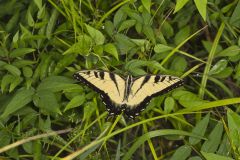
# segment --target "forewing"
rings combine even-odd
[[[183,82],[180,78],[168,75],[148,75],[137,78],[132,85],[130,95],[129,93],[127,105],[129,106],[129,110],[125,113],[129,116],[133,116],[138,115],[140,111],[145,109],[146,106],[152,98],[158,95],[161,95],[170,91],[175,88],[180,87],[183,83]]]
[[[110,103],[108,102],[109,100],[111,101],[117,105],[122,103],[124,95],[125,84],[125,80],[118,75],[110,72],[94,70],[81,70],[73,75],[75,79],[85,84],[97,92],[101,94],[101,98],[103,99],[105,103]]]

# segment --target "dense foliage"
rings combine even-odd
[[[208,159],[240,159],[240,108],[240,86],[240,0],[140,0],[136,1],[128,0],[119,1],[103,0],[81,0],[77,1],[69,0],[32,0],[0,0],[0,128],[0,159],[59,159],[63,157],[67,159],[123,159],[163,159],[180,160],[189,159],[193,160]],[[72,78],[72,73],[82,69],[99,69],[111,71],[122,75],[131,74],[135,76],[149,74],[167,74],[182,77],[185,82],[184,86],[164,95],[154,98],[145,111],[135,120],[129,120],[120,115],[114,118],[106,119],[107,112],[98,95],[87,87],[79,84]]]

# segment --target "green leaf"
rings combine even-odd
[[[192,93],[188,91],[182,91],[181,90],[173,92],[173,97],[176,99],[178,99],[180,104],[184,107],[189,108],[193,108],[203,104],[207,102],[208,101],[205,101],[201,99],[195,94]]]
[[[229,67],[227,67],[220,72],[211,76],[218,78],[223,78],[221,79],[225,78],[228,78],[230,75],[231,77],[231,75],[233,72],[233,68]]]
[[[107,21],[106,20],[104,29],[109,36],[112,36],[114,33],[114,26],[112,22],[111,21]],[[115,13],[115,15],[116,15],[116,14]]]
[[[81,95],[76,96],[72,99],[71,100],[70,102],[69,102],[64,110],[64,112],[70,109],[81,106],[85,101],[85,95],[83,94]]]
[[[170,159],[171,160],[184,160],[188,158],[186,157],[189,157],[191,153],[192,150],[190,146],[186,145],[185,145],[183,146],[182,146],[178,148]]]
[[[204,48],[209,52],[210,52],[212,47],[213,43],[209,41],[202,41]],[[215,53],[221,52],[222,50],[222,46],[219,44],[217,44],[217,47]]]
[[[204,20],[205,22],[206,20],[206,16],[207,4],[207,0],[194,0],[195,3],[198,10],[200,14]]]
[[[32,77],[33,73],[32,68],[28,66],[22,68],[23,71],[23,75],[27,78],[28,78]]]
[[[153,29],[152,27],[148,25],[144,25],[143,28],[143,32],[147,37],[148,39],[152,41],[153,44],[157,43],[156,42],[156,41]]]
[[[193,127],[192,133],[197,135],[200,136],[204,136],[209,122],[210,114],[208,113],[202,120],[198,122],[194,128]],[[189,142],[191,145],[195,145],[200,142],[201,139],[193,137],[189,137]]]
[[[154,50],[156,53],[160,53],[172,50],[173,48],[163,44],[157,44],[156,46],[155,44]]]
[[[229,57],[238,55],[240,52],[240,47],[236,45],[233,45],[216,54],[217,57],[223,57],[228,56]]]
[[[57,101],[55,94],[50,90],[37,90],[37,92],[34,96],[34,104],[45,111],[47,111],[51,113],[57,113],[61,114],[60,109],[59,111],[60,106]]]
[[[118,57],[118,53],[117,49],[114,44],[110,43],[109,43],[105,45],[104,46],[104,51],[108,53],[114,57],[117,59],[115,60],[119,60]]]
[[[21,77],[15,77],[15,78],[12,83],[11,83],[9,88],[9,92],[12,92],[23,80],[23,78]]]
[[[0,117],[3,119],[7,118],[9,115],[22,108],[32,101],[32,97],[34,93],[34,90],[32,89],[20,89],[22,90],[18,90],[13,97],[6,107],[3,113]]]
[[[175,44],[177,45],[181,43],[189,37],[190,33],[190,26],[186,26],[186,27],[181,28],[176,34],[174,38]]]
[[[175,8],[174,13],[178,12],[182,7],[184,7],[189,0],[177,0],[176,3],[176,4]]]
[[[212,153],[201,152],[202,154],[206,159],[207,160],[235,160],[231,158],[230,157],[226,157],[221,155],[219,155]]]
[[[55,8],[53,8],[52,11],[50,19],[49,18],[46,30],[46,35],[49,40],[52,36],[53,32],[53,31],[56,26],[56,22],[58,19],[59,13],[57,9]]]
[[[40,90],[48,90],[52,92],[56,92],[66,90],[72,88],[74,88],[78,86],[77,84],[71,84],[75,81],[72,79],[70,79],[66,77],[62,76],[52,76],[48,77],[41,82],[37,88],[38,92]]]
[[[171,65],[170,69],[175,71],[184,72],[182,71],[186,70],[188,64],[185,58],[181,56],[178,56],[174,57],[171,63]]]
[[[152,0],[141,0],[142,3],[144,7],[148,12],[149,13],[150,13],[151,1]]]
[[[164,112],[167,114],[171,112],[171,110],[172,112],[175,104],[175,103],[174,99],[171,97],[167,97],[164,102]]]
[[[10,72],[12,74],[16,76],[20,76],[21,75],[21,71],[15,66],[10,64],[7,64],[3,66],[3,68]]]
[[[105,38],[103,34],[98,30],[94,28],[87,24],[85,24],[85,26],[90,36],[95,43],[96,45],[100,45],[104,44]]]
[[[120,32],[126,29],[128,29],[135,25],[136,24],[136,20],[135,20],[129,19],[131,20],[127,20],[123,21],[118,29],[118,32]]]
[[[16,49],[11,52],[10,51],[9,57],[13,58],[18,57],[20,57],[24,55],[35,51],[35,49],[31,48],[18,48]]]
[[[210,70],[208,74],[211,75],[217,74],[224,70],[227,66],[228,62],[226,59],[222,59],[218,61]]]
[[[232,13],[229,23],[230,21],[230,25],[235,25],[233,26],[239,27],[240,25],[240,21],[239,23],[240,17],[240,2],[239,0],[233,12],[233,15]]]
[[[34,2],[38,7],[40,10],[42,7],[42,0],[34,0]]]
[[[127,16],[127,15],[124,10],[126,8],[128,8],[128,5],[126,5],[122,6],[119,10],[118,9],[114,16],[113,23],[114,27],[117,28],[119,27],[120,23],[126,20]]]
[[[63,55],[73,53],[77,53],[82,55],[86,55],[90,53],[89,52],[92,46],[92,42],[91,37],[88,36],[84,34],[78,37],[78,42],[74,44],[67,50],[63,53]]]
[[[10,84],[14,81],[15,77],[15,76],[8,74],[7,74],[3,76],[1,82],[1,92],[4,92]]]
[[[212,153],[216,152],[221,141],[222,134],[223,130],[223,126],[222,123],[218,122],[214,129],[213,129],[208,137],[208,138],[203,144],[201,148],[201,151],[208,152],[208,153]]]
[[[229,109],[228,108],[227,114],[228,124],[229,132],[229,136],[232,146],[232,147],[236,148],[240,148],[240,116],[236,113]]]
[[[31,11],[30,6],[27,11],[27,21],[29,26],[33,27],[35,23],[31,13]]]

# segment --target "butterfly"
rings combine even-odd
[[[75,79],[85,84],[100,94],[103,102],[106,106],[106,108],[110,115],[118,115],[124,112],[128,118],[132,119],[139,115],[141,111],[145,110],[146,107],[152,98],[156,96],[161,95],[183,85],[183,80],[177,77],[169,75],[148,75],[140,76],[135,78],[129,74],[125,79],[117,74],[111,72],[96,70],[82,70],[77,72],[73,76]]]

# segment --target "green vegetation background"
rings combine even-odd
[[[240,118],[239,114],[240,90],[240,0],[140,0],[136,1],[130,0],[117,1],[105,0],[81,0],[77,1],[69,0],[32,0],[0,0],[0,159],[66,159],[147,159],[195,160],[206,159],[228,160],[240,158]],[[98,95],[88,88],[79,84],[72,78],[72,73],[82,69],[99,69],[112,71],[122,75],[131,74],[135,76],[148,74],[166,74],[178,76],[184,79],[185,83],[184,87],[177,89],[170,93],[155,98],[141,115],[133,121],[120,116],[113,119],[106,120],[107,113]]]

